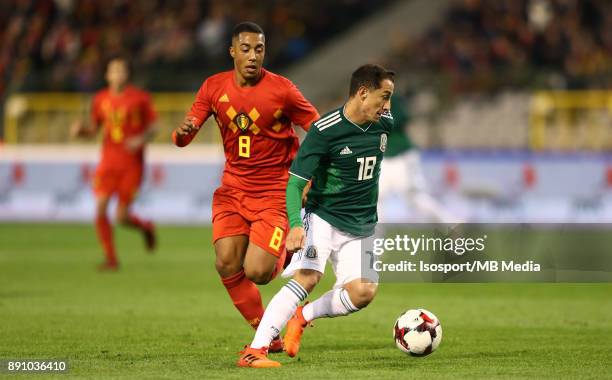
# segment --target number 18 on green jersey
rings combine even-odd
[[[306,212],[313,212],[336,228],[358,236],[368,236],[374,233],[377,217],[378,184],[381,163],[387,144],[387,139],[393,127],[393,119],[390,113],[384,113],[378,121],[360,125],[355,124],[346,118],[342,107],[325,115],[312,125],[291,166],[290,174],[303,180],[312,180],[312,186],[308,194]]]

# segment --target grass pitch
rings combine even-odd
[[[233,307],[215,272],[210,229],[205,227],[160,227],[160,250],[153,256],[146,255],[139,234],[123,229],[114,229],[122,267],[119,273],[96,273],[95,266],[102,257],[91,225],[68,225],[0,224],[0,359],[68,359],[70,372],[54,377],[109,378],[206,378],[293,379],[350,378],[354,379],[451,378],[612,378],[612,284],[381,284],[376,300],[367,309],[348,317],[315,321],[315,327],[306,330],[299,358],[291,359],[284,355],[274,355],[284,366],[278,369],[262,370],[236,368],[237,352],[252,339],[253,333]],[[395,348],[391,332],[396,317],[407,308],[425,307],[441,318],[443,339],[438,351],[425,358],[408,357]],[[266,303],[284,282],[278,279],[261,288]],[[311,298],[316,297],[329,289],[334,277],[330,271]]]

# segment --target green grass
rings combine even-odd
[[[369,308],[349,317],[315,321],[315,327],[306,331],[300,356],[296,359],[275,355],[283,364],[281,369],[263,370],[238,369],[234,365],[238,352],[254,335],[231,304],[214,270],[210,228],[203,227],[160,227],[160,250],[153,256],[145,255],[139,234],[116,228],[116,235],[122,267],[119,273],[96,273],[95,266],[101,257],[92,226],[81,225],[0,224],[0,358],[69,359],[69,377],[94,378],[208,378],[291,379],[350,378],[354,379],[451,378],[610,378],[612,373],[612,284],[381,284],[376,300]],[[390,332],[396,317],[406,308],[425,307],[441,318],[444,334],[440,349],[424,358],[407,357],[395,348]],[[277,280],[261,289],[266,302],[285,281]],[[328,273],[325,280],[314,293],[316,297],[333,284],[333,273]]]

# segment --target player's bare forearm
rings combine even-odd
[[[77,120],[71,125],[70,132],[70,137],[74,139],[77,138],[90,138],[95,136],[98,130],[98,129],[95,123],[92,123],[92,125],[87,125],[81,120]]]
[[[303,248],[304,244],[304,238],[305,234],[304,229],[301,225],[296,227],[292,227],[289,232],[286,239],[286,250],[291,253],[299,250]]]

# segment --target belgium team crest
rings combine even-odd
[[[381,134],[380,141],[380,149],[383,154],[386,150],[387,144],[387,135],[385,134]]]
[[[234,121],[236,125],[240,128],[240,130],[244,132],[248,129],[252,122],[249,116],[243,113],[239,113],[241,114],[236,115]]]

